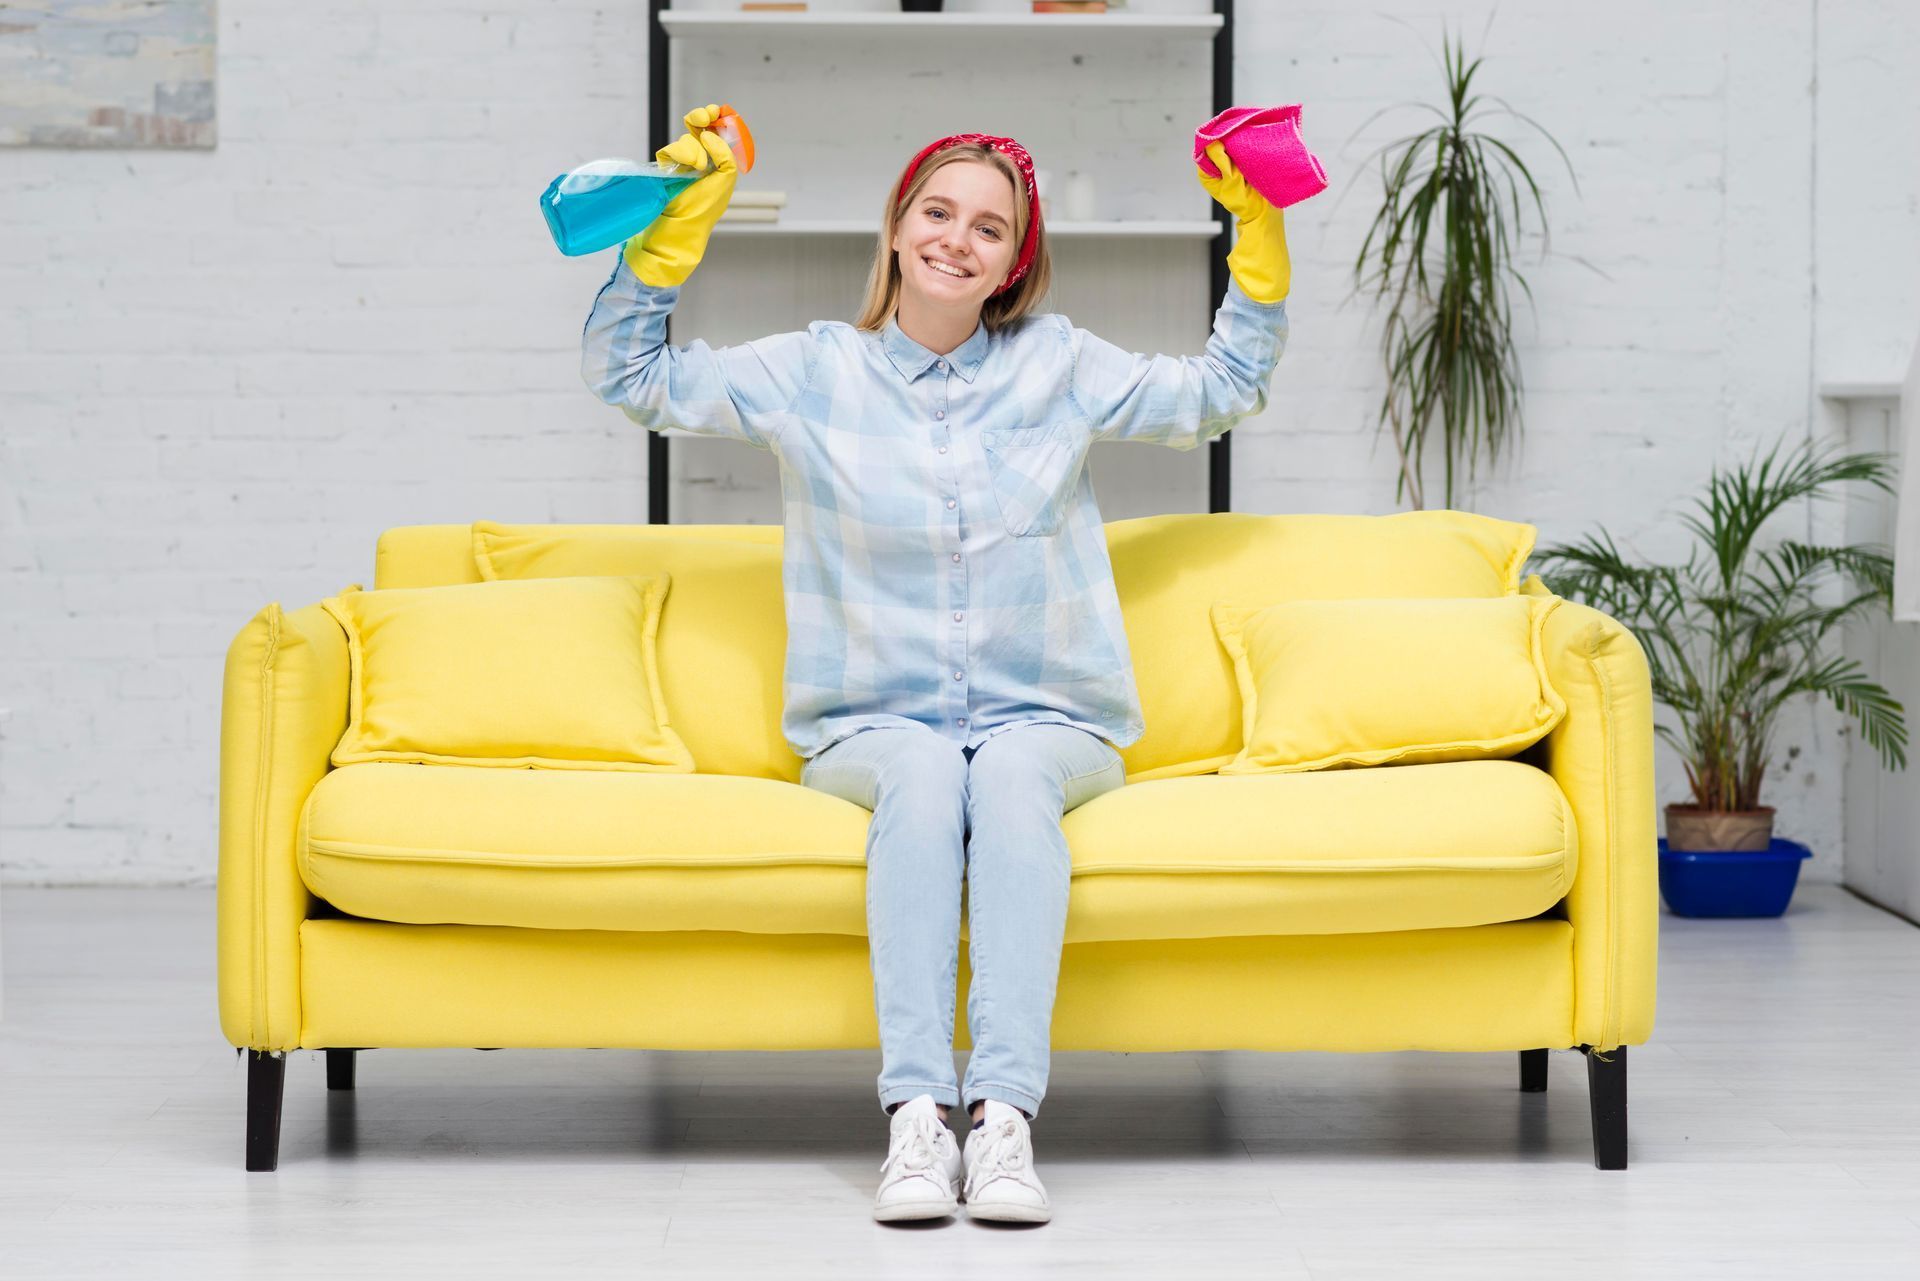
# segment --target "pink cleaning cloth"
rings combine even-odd
[[[1320,160],[1307,149],[1299,128],[1301,104],[1276,107],[1233,107],[1215,117],[1195,131],[1194,160],[1209,177],[1220,177],[1217,168],[1204,152],[1208,143],[1222,141],[1228,156],[1253,188],[1277,208],[1284,208],[1313,196],[1327,187],[1327,178]]]

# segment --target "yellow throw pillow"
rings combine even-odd
[[[670,578],[658,575],[551,579],[344,592],[321,603],[347,633],[350,662],[349,726],[330,757],[334,765],[376,761],[691,773],[694,759],[670,725],[658,678],[656,637]]]
[[[1509,757],[1546,735],[1565,715],[1566,705],[1549,683],[1542,648],[1543,623],[1562,598],[1514,596],[1483,598],[1293,600],[1264,607],[1217,603],[1211,611],[1216,634],[1232,660],[1241,693],[1244,746],[1219,772],[1224,775]]]
[[[1209,623],[1209,607],[1222,600],[1253,606],[1303,599],[1506,597],[1518,594],[1520,568],[1534,545],[1536,527],[1461,511],[1407,511],[1389,515],[1186,513],[1112,521],[1106,527],[1108,548],[1146,725],[1140,740],[1121,751],[1129,783],[1215,772],[1234,759],[1243,745],[1234,672]]]
[[[479,573],[487,580],[524,580],[585,575],[670,574],[674,586],[659,629],[659,671],[667,705],[674,710],[674,725],[703,773],[760,777],[798,783],[803,763],[784,739],[782,725],[786,630],[781,544],[771,540],[667,538],[658,534],[662,526],[571,528],[502,525],[483,521],[472,525],[473,557]]]

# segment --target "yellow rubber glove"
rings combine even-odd
[[[1285,300],[1290,288],[1290,259],[1286,243],[1282,209],[1276,208],[1250,186],[1229,159],[1222,142],[1212,142],[1204,150],[1222,176],[1213,179],[1196,166],[1195,173],[1202,187],[1237,219],[1237,238],[1226,259],[1229,271],[1244,293],[1255,302],[1270,304]]]
[[[657,160],[711,171],[675,195],[648,229],[626,242],[622,252],[626,262],[643,283],[656,287],[682,285],[700,262],[715,222],[728,204],[738,178],[738,166],[724,138],[708,128],[719,115],[718,103],[692,110],[683,118],[689,132],[656,153]]]

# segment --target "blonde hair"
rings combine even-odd
[[[1016,198],[1012,242],[1017,252],[1024,243],[1031,212],[1024,191],[1024,178],[1011,159],[984,145],[967,143],[945,148],[928,157],[916,172],[901,199],[892,198],[900,183],[891,184],[882,215],[878,242],[856,328],[873,331],[881,330],[897,311],[902,283],[897,256],[891,246],[903,211],[910,208],[933,174],[946,165],[962,161],[991,163],[1009,179]],[[1035,252],[1027,274],[1012,287],[984,301],[980,318],[992,332],[1036,310],[1050,287],[1050,260],[1044,221],[1036,235]]]

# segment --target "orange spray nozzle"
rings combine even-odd
[[[744,120],[729,104],[721,104],[718,114],[709,128],[725,139],[741,172],[746,173],[752,169],[755,158],[755,149],[753,137]]]

